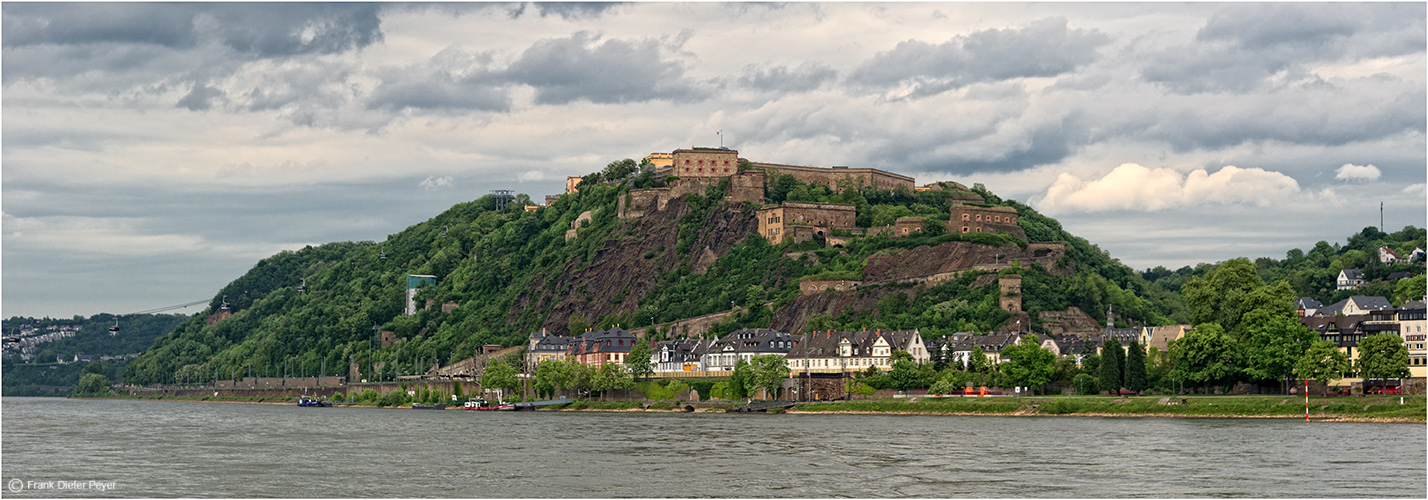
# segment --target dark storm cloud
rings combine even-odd
[[[1423,51],[1425,43],[1424,4],[1259,4],[1230,6],[1214,14],[1198,32],[1194,44],[1169,48],[1155,55],[1142,72],[1144,78],[1179,93],[1224,92],[1248,92],[1276,82],[1309,80],[1313,77],[1306,66],[1317,62],[1405,55]]]
[[[216,40],[236,52],[261,57],[276,57],[310,53],[336,53],[364,47],[383,39],[379,17],[380,5],[367,3],[349,4],[282,3],[249,4],[117,3],[88,4],[74,3],[6,3],[3,7],[3,47],[8,49],[37,45],[143,44],[179,49],[191,48],[208,40]]]
[[[1160,109],[1139,110],[1134,116],[1108,117],[1106,128],[1128,136],[1164,142],[1177,151],[1212,150],[1270,141],[1305,145],[1336,146],[1357,142],[1378,140],[1408,132],[1424,133],[1428,116],[1428,101],[1422,88],[1412,82],[1350,82],[1350,89],[1326,91],[1284,91],[1268,96],[1240,97],[1219,99],[1209,96],[1185,100],[1167,99]]]
[[[976,83],[1031,77],[1047,77],[1069,72],[1096,59],[1096,48],[1109,42],[1110,38],[1096,30],[1068,29],[1066,18],[1048,18],[1033,22],[1023,28],[986,30],[954,38],[946,43],[934,44],[917,40],[908,40],[900,43],[890,51],[879,53],[856,69],[849,78],[852,84],[883,91],[903,85],[912,85],[912,96],[930,95]]]
[[[809,62],[793,68],[786,66],[749,65],[744,68],[743,75],[738,78],[737,83],[744,87],[765,91],[801,92],[816,89],[837,78],[837,71],[825,64]]]
[[[525,51],[504,73],[508,81],[531,86],[536,90],[535,101],[541,104],[564,104],[580,100],[606,104],[660,100],[681,101],[702,99],[706,94],[683,77],[684,69],[682,63],[662,57],[660,42],[652,39],[634,40],[609,39],[603,41],[599,35],[579,31],[570,37],[538,41]]]
[[[941,134],[930,134],[917,138],[910,144],[901,140],[890,140],[873,149],[869,155],[908,171],[954,173],[960,175],[983,173],[1014,172],[1057,163],[1076,152],[1086,141],[1084,126],[1076,115],[1055,122],[1029,126],[1028,130],[1010,140],[1007,146],[989,148],[972,146],[979,137],[951,137]],[[959,147],[959,142],[967,145]]]

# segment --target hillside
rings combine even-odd
[[[143,314],[123,315],[99,314],[87,318],[80,316],[64,319],[15,317],[4,319],[0,324],[6,338],[5,357],[3,364],[3,396],[67,396],[89,362],[73,362],[77,355],[88,355],[96,362],[106,357],[112,358],[94,369],[116,379],[123,373],[122,368],[127,361],[151,346],[158,337],[172,331],[175,326],[186,320],[186,316],[174,314]],[[117,320],[122,329],[114,334],[108,330]],[[57,364],[57,358],[63,359],[65,364]]]
[[[1392,233],[1386,233],[1375,227],[1366,227],[1359,233],[1349,236],[1344,244],[1321,241],[1314,244],[1308,252],[1298,248],[1287,251],[1284,259],[1261,257],[1253,260],[1261,280],[1266,283],[1288,282],[1298,296],[1314,298],[1325,304],[1332,304],[1353,295],[1382,296],[1388,298],[1395,304],[1402,304],[1404,297],[1397,297],[1399,281],[1387,279],[1391,274],[1404,272],[1421,276],[1424,271],[1424,262],[1409,263],[1407,258],[1415,248],[1428,248],[1424,238],[1428,231],[1410,225]],[[1217,266],[1209,264],[1200,264],[1194,267],[1188,266],[1172,271],[1160,266],[1141,272],[1142,277],[1167,289],[1177,291],[1192,279],[1206,274]],[[1360,289],[1336,290],[1335,280],[1342,269],[1362,269],[1366,283]],[[1378,252],[1380,247],[1389,247],[1405,259],[1401,262],[1387,265],[1379,261]]]
[[[997,307],[999,291],[994,274],[1021,274],[1024,313],[1016,318],[1040,331],[1040,313],[1076,307],[1098,317],[1111,305],[1127,321],[1167,324],[1188,321],[1178,295],[1146,280],[1083,239],[1067,234],[1057,222],[1015,201],[1003,200],[981,187],[913,192],[844,185],[837,190],[776,174],[768,177],[762,203],[726,201],[742,187],[726,181],[692,185],[703,188],[661,202],[663,208],[621,218],[619,204],[636,188],[660,188],[675,178],[659,179],[627,159],[585,179],[578,190],[532,212],[524,195],[501,210],[492,196],[461,204],[379,242],[332,243],[266,258],[217,294],[209,310],[184,322],[126,368],[129,383],[226,378],[235,373],[347,373],[348,367],[394,362],[407,372],[468,357],[483,344],[517,345],[540,327],[562,334],[615,324],[639,328],[733,309],[737,313],[709,327],[708,335],[743,327],[770,326],[796,332],[808,328],[919,328],[928,336],[971,330],[987,332],[1013,323],[1013,315]],[[1018,215],[1015,229],[1030,241],[1065,241],[1065,256],[1058,262],[967,271],[937,283],[897,282],[907,276],[999,262],[1027,250],[1027,242],[1010,233],[848,236],[849,231],[870,234],[907,216],[946,222],[950,206],[970,201]],[[781,202],[841,203],[857,207],[856,227],[827,236],[840,238],[839,246],[820,240],[775,245],[759,235],[755,210]],[[804,296],[797,287],[801,277],[865,280],[869,285],[841,296]],[[417,314],[404,316],[406,275],[436,276],[416,297]],[[376,350],[379,329],[404,342]],[[588,214],[570,239],[566,235],[581,214]],[[929,262],[921,267],[894,264],[908,259]],[[680,334],[657,328],[649,333],[656,337]]]

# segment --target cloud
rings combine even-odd
[[[854,84],[879,91],[900,94],[893,97],[932,95],[976,83],[1035,77],[1049,77],[1068,72],[1095,60],[1097,48],[1110,42],[1110,37],[1094,29],[1068,29],[1066,18],[1056,17],[1035,21],[1020,29],[992,29],[956,37],[947,42],[937,45],[917,40],[907,40],[888,51],[879,53],[856,68],[848,79]]]
[[[619,3],[601,2],[539,2],[534,4],[541,17],[556,15],[566,20],[578,20],[599,18],[607,12],[618,7]]]
[[[1198,168],[1185,176],[1169,168],[1149,168],[1133,163],[1126,163],[1119,166],[1100,179],[1085,181],[1069,173],[1061,173],[1037,205],[1038,209],[1050,213],[1122,211],[1144,211],[1151,212],[1207,204],[1267,206],[1301,192],[1295,179],[1281,173],[1254,168],[1244,169],[1228,165],[1213,174]]]
[[[680,62],[666,58],[660,53],[666,48],[656,39],[627,40],[617,39],[602,40],[600,35],[582,31],[569,37],[539,40],[527,49],[504,72],[507,81],[531,86],[536,90],[535,101],[541,104],[560,105],[582,100],[598,103],[623,103],[656,100],[682,101],[703,99],[705,92],[699,90],[683,76],[685,70]]]
[[[1370,181],[1379,179],[1381,175],[1380,169],[1373,165],[1356,165],[1347,163],[1335,170],[1337,174],[1334,178],[1347,181]]]
[[[429,176],[419,183],[419,187],[429,191],[433,191],[439,189],[452,186],[453,178],[450,176],[435,177],[437,176]]]
[[[313,53],[330,54],[361,48],[383,40],[379,16],[381,5],[362,3],[334,4],[297,3],[254,4],[112,3],[97,4],[35,3],[7,3],[3,6],[4,28],[3,46],[7,49],[37,45],[85,45],[126,44],[154,45],[177,49],[193,48],[211,40],[240,53],[260,57],[274,57]]]
[[[740,86],[766,91],[800,92],[813,90],[836,79],[838,75],[836,70],[826,64],[813,62],[806,62],[794,68],[782,65],[776,66],[753,64],[747,65],[737,81]]]
[[[382,81],[367,98],[366,107],[370,109],[402,110],[406,109],[463,111],[467,110],[506,111],[511,108],[511,96],[501,69],[492,67],[493,56],[488,53],[475,53],[454,47],[443,50],[427,60],[413,65],[389,68],[382,72]]]
[[[1423,4],[1322,4],[1249,4],[1228,6],[1210,17],[1191,43],[1167,48],[1154,55],[1141,73],[1143,78],[1178,93],[1230,92],[1240,93],[1291,82],[1316,81],[1315,64],[1321,62],[1394,56],[1422,52],[1425,42]]]

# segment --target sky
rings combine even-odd
[[[1382,220],[1387,231],[1427,225],[1425,4],[865,3],[404,4],[4,3],[0,22],[0,316],[123,314],[206,299],[272,253],[335,241],[377,241],[495,189],[512,189],[536,199],[563,192],[564,177],[597,171],[612,161],[694,146],[728,146],[752,161],[877,168],[913,176],[919,184],[945,180],[984,185],[1001,197],[1027,203],[1139,271],[1245,257],[1283,257],[1287,250],[1337,242]]]

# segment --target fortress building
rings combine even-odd
[[[949,230],[954,233],[995,232],[1000,229],[1015,233],[1018,215],[1015,209],[1008,207],[987,207],[954,202],[950,210]]]
[[[835,191],[839,190],[839,183],[847,179],[857,186],[870,186],[880,189],[904,189],[911,192],[915,189],[914,178],[872,168],[853,168],[845,166],[821,167],[788,165],[754,162],[752,166],[774,173],[790,175],[805,183],[812,185],[823,185]]]
[[[856,223],[856,207],[852,205],[823,203],[784,202],[780,207],[757,210],[759,233],[775,245],[783,243],[786,238],[791,238],[796,242],[807,241],[817,235],[827,237],[833,229],[853,229]]]
[[[677,149],[671,154],[674,171],[674,175],[680,177],[724,177],[737,173],[739,161],[737,150],[709,148]]]

